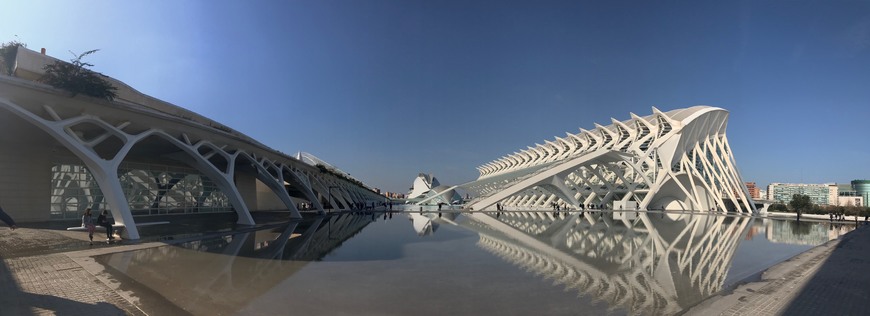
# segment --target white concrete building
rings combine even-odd
[[[12,64],[14,75],[0,74],[0,152],[0,205],[19,222],[79,219],[85,208],[110,210],[116,222],[124,226],[128,238],[139,239],[135,222],[137,217],[148,215],[235,212],[239,224],[254,224],[250,212],[261,210],[281,210],[290,212],[292,217],[301,217],[298,206],[324,213],[324,204],[333,204],[335,209],[349,209],[356,202],[384,201],[373,190],[342,172],[320,167],[272,149],[233,129],[193,112],[143,94],[115,79],[107,78],[118,89],[116,98],[112,101],[69,93],[35,81],[43,75],[43,67],[58,60],[20,47]]]
[[[592,130],[580,129],[580,133],[570,133],[478,166],[479,179],[461,186],[478,197],[467,205],[474,210],[493,209],[497,202],[509,208],[525,209],[546,208],[554,202],[575,209],[601,208],[611,209],[617,204],[626,206],[630,202],[636,203],[640,209],[654,209],[732,212],[750,213],[757,212],[739,173],[726,136],[728,113],[725,109],[706,106],[694,107],[663,112],[653,107],[653,115],[643,117],[630,113],[631,119],[620,121],[612,118],[609,126],[596,125]]]
[[[421,173],[415,179],[412,187],[407,197],[408,201],[424,205],[436,205],[441,203],[448,204],[459,204],[462,200],[461,196],[455,191],[455,187],[449,187],[441,184],[433,175]]]

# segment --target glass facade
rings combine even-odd
[[[119,179],[133,215],[177,214],[207,212],[225,212],[232,211],[232,207],[227,197],[206,177],[201,175],[194,169],[181,167],[128,163],[123,163],[119,169]],[[52,219],[78,219],[87,207],[97,210],[108,208],[98,184],[86,167],[78,163],[57,162],[52,166],[51,203],[50,211]]]
[[[870,199],[870,180],[852,180],[851,183],[852,188],[858,195],[863,197],[863,206],[870,206],[870,201],[867,200]]]

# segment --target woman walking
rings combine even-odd
[[[93,234],[95,230],[95,226],[93,220],[93,219],[90,207],[85,210],[84,216],[83,214],[82,219],[82,227],[85,227],[89,235],[90,243],[88,244],[93,245]]]

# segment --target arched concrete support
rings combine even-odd
[[[491,195],[469,204],[468,207],[474,210],[483,210],[512,195],[516,194],[545,181],[556,175],[575,170],[582,165],[619,161],[623,159],[623,153],[606,149],[600,149],[595,151],[582,155],[562,164],[556,166],[533,175],[511,185]]]
[[[341,208],[346,210],[352,208],[351,202],[344,193],[345,193],[343,187],[338,183],[334,181],[329,181],[330,185],[333,189],[331,191],[333,195],[337,198],[337,201],[341,204]]]
[[[555,175],[546,183],[539,184],[539,187],[543,187],[552,193],[560,199],[567,202],[576,209],[579,209],[580,203],[574,196],[571,192],[574,192],[565,185],[565,180],[561,177],[559,175]]]
[[[194,145],[182,142],[168,134],[162,131],[153,133],[174,144],[187,154],[169,155],[169,157],[185,163],[194,167],[212,180],[215,184],[227,197],[234,208],[238,216],[237,223],[245,225],[254,225],[255,223],[246,204],[243,199],[233,179],[234,167],[234,159],[227,159],[228,166],[227,171],[221,171],[205,157],[200,154],[199,148],[203,146],[207,146],[213,150],[217,151],[217,147],[205,141],[201,141]]]
[[[343,186],[345,190],[351,198],[351,202],[354,203],[358,203],[366,200],[365,199],[365,198],[358,190],[352,186],[345,184]]]
[[[309,184],[305,181],[295,172],[289,167],[285,165],[280,165],[281,171],[283,175],[283,179],[292,185],[296,185],[297,188],[308,198],[310,203],[317,209],[318,214],[324,215],[325,213],[323,206],[317,198],[316,194],[312,190]]]
[[[117,128],[101,120],[97,117],[87,114],[67,119],[61,119],[50,106],[44,106],[44,108],[54,120],[50,121],[42,118],[14,103],[5,99],[0,99],[0,105],[19,117],[43,130],[82,160],[94,177],[101,189],[108,205],[116,222],[125,226],[125,233],[129,239],[140,239],[139,234],[118,178],[118,168],[120,163],[135,143],[145,137],[150,136],[148,132],[137,135],[131,135],[123,132],[119,129],[125,127],[127,123],[123,123]],[[73,134],[69,127],[82,123],[90,123],[103,129],[105,133],[101,136],[91,140],[84,140]],[[93,147],[113,136],[118,138],[124,145],[116,151],[111,160],[104,159],[97,154]]]
[[[329,202],[339,204],[337,205],[332,205],[337,209],[347,209],[348,207],[345,202],[341,196],[337,194],[337,190],[331,190],[317,177],[312,177],[311,182],[313,190],[319,192],[321,195],[326,196]],[[330,197],[329,195],[333,195]]]
[[[352,209],[352,206],[355,201],[351,195],[348,191],[346,187],[343,183],[339,183],[337,186],[339,191],[339,194],[342,196],[346,203],[345,204],[347,209]]]
[[[160,146],[151,146],[154,139],[144,140],[158,132],[166,132],[162,137],[184,153],[176,153],[178,161],[186,163],[203,175],[203,182],[209,182],[207,192],[221,190],[239,216],[239,224],[253,224],[253,220],[234,180],[236,162],[241,152],[255,159],[266,159],[274,164],[284,164],[294,170],[283,175],[289,179],[291,174],[303,180],[286,182],[297,184],[320,213],[325,213],[306,174],[319,175],[324,182],[333,182],[343,187],[330,198],[346,207],[362,199],[374,200],[371,195],[357,190],[366,187],[342,179],[346,174],[332,167],[337,174],[316,172],[318,168],[271,149],[245,135],[197,114],[152,98],[135,98],[139,103],[123,100],[113,102],[81,96],[71,98],[65,93],[42,84],[8,76],[0,79],[0,106],[16,115],[15,127],[31,125],[47,133],[45,139],[52,138],[51,145],[63,149],[56,159],[53,153],[45,162],[74,155],[95,178],[88,184],[94,189],[99,185],[102,195],[83,191],[77,196],[86,197],[89,203],[107,203],[118,224],[127,226],[125,232],[129,238],[139,238],[130,208],[148,207],[142,200],[124,196],[132,191],[119,181],[133,180],[117,169],[126,163],[159,161],[172,155],[147,157],[152,154],[164,154],[175,149],[164,150],[167,143],[159,139]],[[280,200],[292,211],[296,205],[288,194],[275,190],[286,183],[277,180],[266,181],[261,169],[257,169],[257,178],[277,193]],[[15,181],[27,175],[14,174],[3,177],[5,181]],[[31,178],[34,184],[51,181],[40,176]],[[151,197],[150,206],[164,197],[159,192],[156,198]],[[44,213],[31,219],[50,218],[46,209]],[[198,206],[206,199],[199,195],[195,200]],[[75,211],[75,206],[62,209],[70,214]],[[167,191],[173,184],[159,188]],[[253,170],[245,168],[244,172],[253,174]],[[21,126],[17,117],[21,117]]]
[[[284,182],[282,178],[283,176],[281,172],[277,172],[278,180],[262,164],[266,161],[256,162],[258,161],[246,153],[240,153],[237,153],[236,161],[240,158],[240,157],[249,161],[251,166],[255,168],[257,173],[256,175],[259,180],[272,190],[272,191],[285,205],[291,213],[290,218],[301,219],[302,217],[297,208],[287,192],[283,184]],[[270,165],[277,171],[277,167]]]

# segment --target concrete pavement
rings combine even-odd
[[[867,305],[870,300],[870,227],[863,225],[838,240],[833,240],[809,250],[770,268],[763,273],[760,281],[741,285],[730,293],[711,297],[688,311],[686,315],[869,315],[870,309]]]

